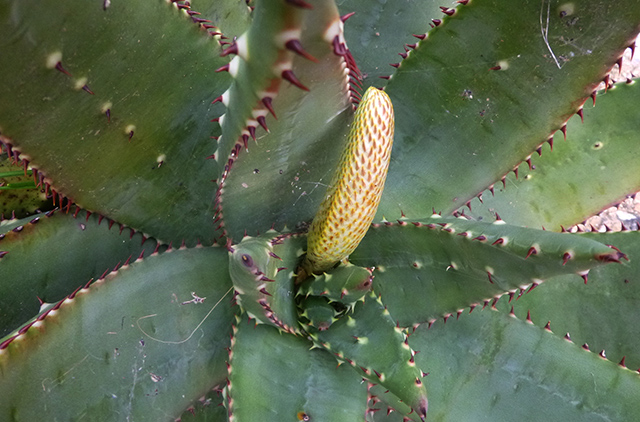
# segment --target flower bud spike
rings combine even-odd
[[[392,104],[387,94],[374,87],[370,87],[365,93],[354,118],[346,148],[341,157],[340,163],[318,212],[311,225],[309,233],[307,254],[303,264],[306,274],[312,274],[330,269],[338,262],[346,258],[358,245],[367,231],[378,207],[388,168],[394,131],[394,118]]]

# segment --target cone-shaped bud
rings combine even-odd
[[[394,117],[392,104],[386,93],[371,86],[364,95],[355,115],[345,150],[342,155],[340,164],[328,189],[324,200],[312,223],[308,238],[307,254],[303,266],[307,274],[326,271],[353,252],[366,233],[376,212],[384,186],[390,159],[394,132]]]

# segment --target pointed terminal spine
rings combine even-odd
[[[285,47],[289,50],[309,60],[317,63],[318,59],[313,56],[306,51],[302,46],[299,40],[295,39],[291,39],[285,43]]]
[[[281,74],[282,78],[288,81],[289,82],[293,85],[305,91],[309,91],[309,90],[306,86],[302,84],[293,72],[292,70],[284,70]]]
[[[304,273],[309,274],[327,270],[353,252],[364,236],[372,221],[378,206],[386,178],[392,148],[394,129],[394,120],[393,107],[387,93],[371,86],[366,92],[356,112],[349,136],[347,146],[341,158],[341,162],[317,214],[312,223],[308,238],[308,251],[303,265]]]

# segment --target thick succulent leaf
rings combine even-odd
[[[471,203],[473,213],[465,212],[478,218],[488,218],[496,212],[509,223],[559,230],[561,225],[567,226],[577,223],[594,214],[631,192],[635,192],[640,189],[640,150],[636,147],[640,141],[640,134],[637,123],[640,118],[640,112],[636,106],[640,101],[640,86],[636,84],[618,84],[605,93],[599,92],[596,107],[587,106],[583,112],[584,124],[577,115],[569,121],[566,128],[567,138],[565,143],[562,132],[557,132],[553,139],[553,151],[549,152],[548,147],[543,147],[542,157],[532,159],[535,170],[529,170],[527,166],[521,166],[518,179],[511,173],[506,179],[506,189],[496,189],[494,197],[488,194],[483,195],[484,205],[477,201]]]
[[[245,32],[251,21],[251,14],[246,2],[236,1],[202,0],[196,0],[189,3],[200,13],[197,17],[204,17],[210,20],[215,24],[214,31],[219,32],[228,39],[232,40],[238,37]]]
[[[213,247],[175,251],[149,257],[92,284],[44,313],[27,329],[22,329],[19,336],[0,345],[0,420],[40,420],[44,414],[51,420],[126,420],[173,421],[195,398],[199,397],[221,382],[226,375],[225,361],[233,313],[231,302],[231,284],[226,275],[227,258],[225,249]]]
[[[387,183],[378,212],[378,217],[397,218],[403,213],[412,218],[424,216],[425,210],[452,211],[498,180],[524,160],[577,110],[635,37],[639,29],[640,4],[633,0],[613,4],[594,0],[577,3],[505,2],[494,0],[479,0],[458,8],[454,16],[447,18],[403,61],[385,89],[394,103],[396,115],[396,137]]]
[[[0,239],[5,238],[1,235],[5,235],[15,229],[18,229],[15,231],[20,231],[20,226],[23,226],[29,223],[36,218],[42,217],[45,214],[38,214],[36,215],[28,216],[21,218],[17,218],[3,219],[0,215]]]
[[[620,259],[619,252],[595,241],[566,233],[554,233],[508,225],[501,221],[491,223],[470,221],[463,218],[434,216],[412,224],[402,221],[398,224],[373,227],[351,257],[352,263],[362,266],[376,266],[373,290],[381,295],[392,316],[403,326],[432,321],[441,316],[447,316],[466,307],[479,305],[484,301],[537,284],[552,276],[560,274],[583,274],[596,265]]]
[[[606,357],[618,363],[625,355],[627,367],[634,369],[640,368],[640,337],[638,333],[638,321],[640,321],[640,232],[620,232],[618,233],[592,233],[580,235],[605,243],[614,245],[624,251],[629,257],[629,262],[622,260],[622,265],[614,264],[596,268],[590,272],[587,286],[577,279],[563,277],[555,278],[517,301],[514,306],[517,315],[525,315],[529,309],[535,324],[543,326],[550,320],[552,330],[562,337],[568,332],[575,343],[580,345],[587,343],[593,352],[606,351]]]
[[[536,420],[555,421],[624,421],[635,420],[640,409],[637,398],[640,393],[640,376],[636,373],[605,360],[573,343],[558,337],[541,328],[509,316],[505,313],[486,310],[463,315],[457,320],[431,327],[420,326],[410,338],[410,345],[419,352],[415,359],[422,370],[429,373],[425,380],[431,394],[429,420],[462,422],[467,421],[530,420],[534,414]]]
[[[226,422],[230,419],[227,416],[227,411],[223,404],[223,398],[221,392],[211,392],[205,396],[200,397],[196,403],[188,407],[187,410],[174,422]]]
[[[223,404],[224,402],[224,398],[221,390],[216,388],[200,398],[193,404],[189,406],[175,422],[228,422],[228,418],[226,409]]]
[[[257,127],[258,109],[263,117],[268,113],[267,106],[262,103],[263,96],[272,98],[277,95],[282,78],[278,71],[282,71],[285,66],[289,66],[294,53],[285,49],[287,31],[300,33],[304,9],[294,4],[277,0],[264,0],[258,3],[253,13],[252,26],[226,49],[222,54],[226,56],[230,54],[236,55],[229,64],[227,70],[233,78],[231,86],[220,98],[227,108],[221,123],[222,134],[218,141],[219,152],[216,158],[220,165],[218,177],[225,177],[229,169],[225,167],[227,156],[238,142],[242,145],[242,136],[244,131],[248,142],[249,135],[248,126],[252,124],[254,131]]]
[[[300,307],[302,311],[300,315],[302,319],[303,324],[307,324],[312,327],[319,330],[327,330],[337,319],[338,311],[329,302],[327,298],[316,296],[310,296],[300,300]]]
[[[83,211],[76,216],[60,212],[41,214],[33,218],[4,235],[0,241],[0,254],[4,255],[0,260],[0,336],[3,336],[34,316],[39,312],[41,301],[52,303],[60,300],[92,279],[96,279],[130,259],[135,260],[142,252],[146,256],[150,255],[158,245],[154,239],[148,239],[140,233],[133,232],[129,229],[121,230],[111,222],[96,215],[88,215]]]
[[[359,267],[349,263],[345,264],[341,264],[336,268],[327,273],[323,273],[319,275],[314,275],[300,285],[296,294],[302,296],[323,296],[332,301],[343,303],[348,306],[352,306],[358,300],[362,299],[371,288],[373,278],[372,273],[372,269]]]
[[[271,326],[247,324],[246,317],[238,322],[231,351],[230,385],[228,390],[230,411],[235,422],[272,421],[297,422],[301,420],[320,421],[362,421],[366,408],[367,389],[361,378],[349,365],[336,366],[335,358],[325,351],[317,349],[309,350],[311,345],[307,340],[288,334],[283,334]]]
[[[314,341],[354,367],[362,371],[365,377],[374,383],[379,383],[412,408],[415,413],[423,419],[427,409],[427,394],[421,379],[421,374],[414,362],[414,352],[409,348],[405,332],[398,328],[381,301],[374,293],[365,296],[365,301],[356,304],[353,312],[342,317],[325,330],[316,330],[310,327],[309,331]]]
[[[400,53],[405,53],[404,47],[406,43],[412,44],[418,41],[411,34],[421,35],[430,29],[429,23],[434,19],[443,18],[441,7],[444,3],[436,0],[372,1],[344,0],[336,1],[342,15],[355,13],[345,24],[345,37],[351,51],[363,74],[364,84],[380,87],[387,83],[379,77],[390,75],[394,69],[389,65],[401,61]]]
[[[248,313],[250,318],[256,318],[258,322],[275,325],[279,320],[277,311],[275,322],[266,317],[272,308],[267,302],[267,298],[273,295],[267,289],[267,285],[275,282],[276,269],[270,259],[269,252],[272,252],[268,239],[246,237],[240,244],[234,246],[229,252],[229,265],[230,273],[238,303],[244,311]]]
[[[369,412],[365,420],[368,422],[378,421],[391,422],[398,422],[421,421],[415,412],[411,413],[411,409],[396,396],[380,384],[369,384],[369,394],[371,398],[369,405]],[[431,421],[430,413],[427,413],[427,421]]]
[[[205,160],[215,149],[215,143],[209,139],[219,127],[209,120],[216,115],[210,103],[230,79],[213,73],[225,61],[218,57],[219,43],[174,4],[160,1],[108,2],[5,1],[0,6],[0,45],[3,55],[0,68],[3,78],[0,88],[0,129],[5,140],[14,146],[11,150],[38,169],[44,184],[81,205],[166,241],[212,242],[215,230],[211,223],[217,166],[215,160]]]
[[[294,289],[294,280],[293,273],[298,264],[300,251],[307,239],[303,237],[276,236],[276,232],[270,232],[260,237],[245,237],[242,242],[232,247],[229,253],[230,273],[240,306],[249,314],[251,318],[256,318],[259,322],[269,324],[289,332],[296,332],[298,328]]]
[[[341,36],[341,24],[337,10],[331,0],[314,1],[314,9],[305,11],[301,44],[307,52],[317,59],[317,63],[306,58],[297,56],[293,58],[292,71],[309,90],[305,91],[284,81],[271,105],[277,116],[277,120],[270,114],[265,118],[270,133],[258,132],[257,144],[250,140],[248,152],[239,140],[237,158],[228,156],[232,148],[220,149],[217,154],[224,164],[229,157],[234,163],[225,180],[221,197],[224,227],[228,235],[234,239],[241,239],[245,231],[250,234],[262,233],[272,227],[282,231],[285,226],[292,229],[311,220],[317,211],[345,144],[348,126],[353,114],[349,99],[344,56],[336,55],[332,39]],[[265,34],[259,37],[264,41]]]

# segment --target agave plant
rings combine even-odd
[[[611,83],[609,74],[618,73],[640,28],[640,3],[631,0],[578,2],[467,0],[441,7],[428,1],[288,0],[101,1],[3,0],[0,4],[0,138],[3,155],[0,239],[0,419],[8,421],[58,420],[321,421],[633,420],[640,411],[640,361],[638,260],[640,243],[637,232],[569,233],[565,230],[639,189],[637,85]],[[394,133],[390,162],[369,151]],[[372,176],[354,201],[349,191]]]

